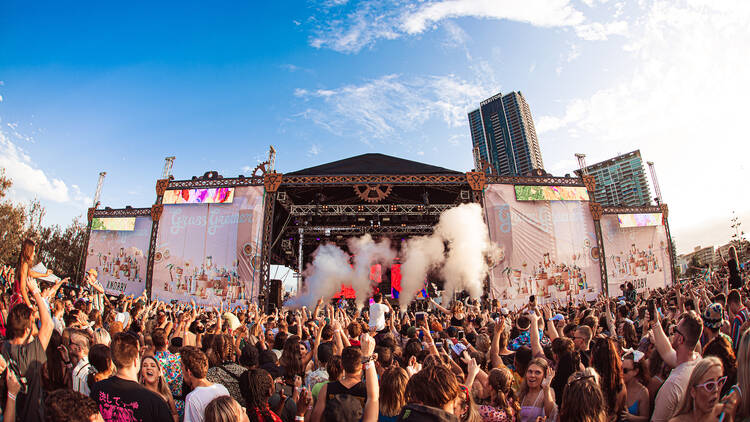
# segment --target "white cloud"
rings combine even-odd
[[[588,96],[569,101],[563,114],[538,117],[536,127],[546,142],[557,143],[580,137],[590,142],[587,147],[590,160],[607,159],[616,151],[625,152],[639,147],[646,160],[655,161],[664,198],[670,205],[670,224],[676,237],[704,221],[719,217],[732,208],[740,212],[750,209],[746,195],[738,195],[736,189],[750,172],[746,160],[750,153],[750,143],[744,141],[747,99],[750,95],[750,80],[744,70],[750,68],[750,57],[747,53],[750,37],[747,24],[750,20],[750,2],[739,0],[718,3],[706,0],[670,1],[649,2],[641,18],[633,24],[628,33],[625,52],[635,63],[633,70],[624,69],[619,81]],[[720,243],[721,238],[706,243]]]
[[[573,159],[563,159],[546,168],[546,170],[552,174],[557,176],[562,175],[566,173],[570,173],[572,174],[574,170],[578,169],[578,162]]]
[[[536,67],[536,63],[532,63],[529,68],[529,73],[533,73],[535,71]]]
[[[308,156],[314,156],[318,155],[320,151],[320,147],[316,144],[312,144],[308,151]]]
[[[366,81],[358,86],[353,84],[334,89],[320,89],[312,91],[301,89],[295,90],[295,95],[305,100],[310,106],[297,116],[310,120],[334,134],[357,133],[369,139],[390,137],[396,133],[415,129],[432,118],[440,119],[451,128],[466,126],[466,113],[482,99],[490,95],[492,91],[491,85],[478,82],[469,82],[454,75],[417,77],[409,78],[393,74]]]
[[[458,25],[452,22],[447,21],[443,27],[446,31],[448,36],[446,41],[443,44],[447,47],[457,47],[465,45],[469,38],[468,34]]]
[[[90,207],[92,199],[84,195],[76,184],[69,186],[62,180],[57,178],[49,177],[44,170],[37,168],[32,161],[31,157],[13,142],[9,138],[4,132],[0,130],[0,167],[4,168],[7,176],[13,180],[13,189],[20,199],[29,199],[37,196],[39,199],[59,203],[68,203],[73,204],[80,208]]]
[[[623,21],[604,23],[587,20],[583,13],[574,7],[570,0],[437,0],[414,3],[401,0],[383,0],[376,2],[361,1],[346,11],[324,2],[318,16],[312,19],[319,24],[310,40],[310,44],[316,48],[328,48],[345,53],[355,53],[383,39],[390,40],[405,36],[419,35],[455,18],[470,18],[514,21],[541,27],[572,28],[580,38],[588,40],[602,40],[611,35],[623,35],[627,30],[627,23]],[[451,27],[445,29],[451,32]]]

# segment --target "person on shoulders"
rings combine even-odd
[[[97,402],[104,421],[109,422],[119,422],[123,420],[136,420],[144,422],[171,421],[172,417],[169,407],[162,397],[138,383],[138,376],[140,369],[139,348],[138,339],[130,333],[120,332],[113,336],[111,344],[112,360],[116,368],[114,376],[96,383],[91,387],[91,398]]]

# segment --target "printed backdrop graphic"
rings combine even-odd
[[[490,239],[498,245],[503,253],[501,261],[490,273],[492,295],[505,303],[520,304],[527,302],[530,295],[537,295],[537,303],[544,303],[556,299],[567,300],[567,296],[594,298],[601,292],[601,277],[598,260],[599,256],[593,220],[587,201],[517,201],[513,185],[492,184],[487,186],[485,193],[485,211],[490,231]]]
[[[263,187],[235,187],[233,202],[220,204],[187,204],[165,205],[159,224],[153,271],[152,299],[187,301],[193,299],[200,304],[239,304],[257,297],[261,262],[261,237],[263,221]]]
[[[632,282],[637,291],[641,291],[647,288],[653,289],[668,286],[672,284],[666,228],[660,221],[658,226],[621,227],[617,215],[603,215],[600,221],[602,232],[608,277],[609,296],[619,296],[621,292],[619,286],[623,283]]]
[[[86,263],[86,269],[97,269],[98,279],[108,294],[121,294],[138,296],[143,293],[145,286],[147,258],[152,225],[151,216],[135,217],[134,231],[92,230],[89,239]]]

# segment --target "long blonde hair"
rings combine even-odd
[[[145,381],[141,375],[143,369],[143,365],[146,360],[149,359],[153,360],[156,364],[160,374],[158,379],[157,386],[157,391],[160,396],[164,399],[167,404],[170,404],[173,397],[170,389],[164,377],[164,373],[162,368],[158,360],[154,356],[148,355],[141,358],[141,366],[139,372],[140,384],[146,386]]]
[[[737,362],[738,366],[737,373],[737,382],[742,396],[739,401],[739,406],[737,410],[737,421],[750,416],[750,330],[745,330],[741,337],[737,356]]]
[[[694,405],[694,399],[691,392],[709,370],[716,366],[723,368],[721,360],[713,355],[709,357],[706,357],[700,360],[693,370],[687,385],[686,391],[678,408],[679,409],[673,416],[673,417],[692,412]]]
[[[15,274],[15,278],[20,282],[20,278],[22,275],[22,270],[23,264],[26,264],[28,268],[25,274],[28,278],[28,271],[33,265],[33,261],[35,253],[36,244],[31,238],[27,238],[22,241],[20,252],[19,250],[19,258],[16,267]]]

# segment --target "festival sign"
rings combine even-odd
[[[621,292],[619,286],[624,283],[632,282],[637,291],[641,291],[647,288],[653,289],[661,287],[666,287],[672,284],[667,236],[665,227],[661,223],[661,217],[658,225],[628,227],[622,225],[618,215],[603,215],[600,222],[601,226],[606,262],[609,296],[619,296]]]
[[[516,200],[521,201],[535,201],[544,200],[548,201],[552,200],[559,201],[588,201],[589,197],[587,189],[581,186],[541,186],[515,185]]]
[[[136,217],[96,217],[92,219],[91,230],[98,231],[133,231],[135,228]]]
[[[491,296],[507,303],[521,304],[527,302],[530,295],[535,295],[539,304],[555,299],[566,300],[569,296],[593,299],[601,292],[601,276],[599,266],[599,253],[593,219],[590,212],[588,202],[568,200],[564,201],[516,200],[517,191],[513,185],[491,184],[485,191],[485,210],[490,232],[490,238],[502,251],[501,261],[491,270]]]
[[[102,229],[92,230],[89,239],[86,261],[86,269],[95,269],[98,274],[98,280],[107,293],[116,295],[121,294],[139,296],[143,293],[145,286],[147,260],[152,224],[151,218],[147,216],[133,218],[133,229],[128,231],[117,228],[108,230]],[[101,218],[105,221],[114,220],[116,218]]]
[[[234,188],[200,188],[196,189],[167,190],[164,194],[162,203],[166,205],[169,204],[213,204],[232,203],[234,195]]]
[[[635,227],[658,226],[662,225],[662,213],[636,213],[634,214],[618,214],[617,217],[620,227],[624,228],[631,227]]]
[[[260,277],[261,255],[261,242],[263,219],[263,188],[259,186],[233,188],[231,203],[212,203],[165,205],[159,224],[153,271],[152,299],[187,301],[193,299],[200,304],[239,304],[257,297]]]

